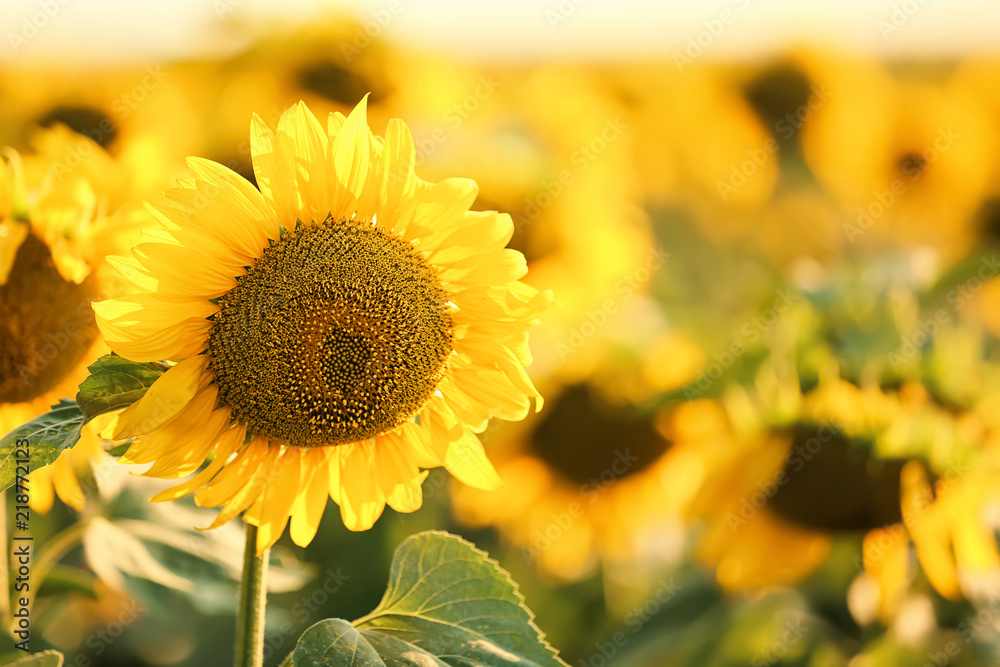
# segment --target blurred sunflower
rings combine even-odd
[[[113,277],[103,261],[110,252],[119,252],[129,244],[143,214],[121,203],[128,186],[122,183],[120,167],[94,142],[60,127],[36,133],[31,140],[37,151],[21,155],[8,150],[7,161],[0,161],[0,340],[0,433],[5,433],[47,411],[59,398],[76,395],[76,385],[87,376],[87,365],[108,350],[100,338],[90,301],[121,292],[121,283]],[[84,495],[76,475],[104,452],[95,424],[86,425],[79,443],[51,464],[31,471],[30,504],[38,512],[48,512],[55,496],[77,510],[83,509]],[[77,154],[78,161],[66,161],[70,154]]]
[[[640,409],[641,400],[680,387],[692,379],[703,361],[699,349],[682,335],[673,332],[657,336],[647,348],[643,362],[630,373],[621,369],[625,364],[605,363],[604,370],[585,379],[546,388],[550,398],[546,410],[517,424],[494,424],[487,433],[499,474],[506,484],[499,490],[483,491],[455,485],[452,493],[454,514],[460,522],[473,527],[495,526],[505,540],[521,550],[527,561],[549,576],[571,581],[590,573],[599,561],[607,568],[632,567],[647,559],[661,559],[678,548],[679,540],[667,545],[680,529],[680,509],[695,490],[701,475],[696,458],[674,448],[661,431],[656,412]]]
[[[932,246],[942,259],[953,260],[967,252],[978,233],[975,214],[987,192],[997,149],[997,133],[986,106],[960,78],[941,82],[905,79],[895,82],[883,75],[882,85],[870,84],[859,90],[850,86],[835,89],[828,102],[818,109],[812,122],[803,129],[804,156],[815,175],[842,203],[846,217],[844,232],[848,241],[869,249],[899,244]]]
[[[974,96],[977,102],[985,107],[995,134],[1000,137],[1000,93],[994,83],[1000,73],[1000,62],[997,58],[976,56],[965,59],[959,64],[953,78],[952,85]],[[995,160],[990,174],[986,197],[976,216],[980,225],[981,240],[994,244],[1000,236],[1000,173]]]
[[[659,207],[678,205],[711,205],[716,214],[720,207],[734,212],[758,209],[769,200],[778,182],[779,166],[768,143],[771,136],[748,102],[721,82],[719,73],[705,68],[692,68],[680,73],[660,66],[632,66],[609,72],[629,109],[629,121],[644,140],[633,143],[634,158],[647,201]],[[720,240],[742,232],[743,225],[708,215],[699,223],[705,236]]]
[[[878,613],[885,622],[894,616],[914,575],[908,552],[911,542],[927,579],[942,596],[952,599],[963,597],[963,582],[1000,571],[998,547],[984,516],[989,474],[968,471],[959,453],[971,452],[969,441],[982,442],[984,421],[975,414],[955,415],[935,404],[920,384],[907,382],[897,391],[859,387],[842,380],[832,380],[802,397],[795,383],[775,383],[771,405],[783,407],[763,414],[746,393],[733,390],[724,402],[698,401],[679,408],[669,431],[678,444],[716,464],[689,510],[706,524],[697,556],[714,569],[720,585],[727,591],[745,591],[796,583],[811,574],[825,561],[835,537],[863,537],[859,568],[877,584]],[[950,456],[927,456],[931,447],[949,452]],[[950,461],[949,468],[935,460]]]
[[[78,73],[32,67],[5,68],[0,77],[0,94],[7,103],[2,105],[2,140],[4,144],[15,145],[23,143],[35,128],[63,125],[89,138],[106,150],[119,146],[119,139],[124,130],[117,113],[116,96],[133,85],[130,81],[135,75],[135,71],[121,71],[93,74],[84,80]]]
[[[526,333],[552,298],[518,281],[527,272],[522,254],[504,248],[513,230],[509,215],[468,211],[478,191],[474,182],[457,178],[430,185],[414,176],[414,146],[406,124],[391,120],[385,140],[370,133],[364,100],[347,116],[331,113],[325,130],[302,102],[283,113],[276,134],[255,116],[250,130],[254,168],[260,190],[222,165],[195,157],[188,160],[197,177],[166,193],[172,204],[151,208],[164,227],[133,250],[134,259],[113,258],[114,265],[139,293],[95,304],[98,324],[112,350],[135,361],[178,360],[137,403],[120,413],[111,430],[116,438],[137,437],[122,461],[153,464],[147,476],[173,478],[195,473],[214,450],[211,464],[191,479],[153,498],[171,500],[193,491],[200,506],[222,506],[213,528],[245,510],[244,520],[258,527],[258,551],[273,545],[291,518],[291,539],[305,546],[314,536],[328,496],[340,505],[342,520],[352,530],[370,529],[386,505],[410,513],[421,506],[422,468],[444,466],[464,483],[493,489],[501,483],[474,433],[483,430],[492,415],[519,421],[528,414],[531,398],[541,399],[522,368],[530,362]]]
[[[803,131],[814,123],[818,113],[830,100],[844,95],[861,97],[887,83],[885,69],[877,62],[852,53],[810,47],[793,49],[762,65],[755,63],[743,65],[737,64],[723,66],[723,77],[749,105],[778,145],[777,152],[782,164],[783,178],[791,184],[809,178],[808,170],[804,169],[802,150]]]
[[[537,373],[565,385],[583,382],[601,366],[616,346],[637,344],[653,333],[662,320],[650,314],[656,307],[648,297],[653,281],[669,260],[670,250],[657,243],[648,215],[639,204],[642,195],[630,157],[639,132],[629,121],[622,106],[606,94],[597,78],[583,68],[554,66],[533,70],[515,87],[509,107],[528,110],[522,113],[530,135],[545,138],[547,158],[540,191],[523,200],[520,239],[532,257],[530,281],[536,287],[555,291],[562,307],[553,310],[533,339]],[[649,315],[647,327],[637,325]]]
[[[472,64],[426,54],[407,54],[393,63],[397,83],[392,101],[394,108],[404,109],[415,138],[418,165],[432,180],[456,173],[465,173],[480,185],[476,207],[509,211],[516,227],[510,245],[523,252],[529,263],[551,251],[556,244],[551,203],[564,195],[572,197],[574,189],[556,177],[570,154],[539,130],[534,106],[522,104],[519,95],[528,74],[520,68],[485,69]],[[540,107],[549,100],[543,97]]]
[[[38,128],[68,128],[97,144],[127,170],[134,194],[146,195],[158,192],[163,182],[179,175],[182,159],[205,142],[205,131],[199,119],[200,90],[192,88],[178,65],[149,64],[142,66],[108,69],[88,69],[84,72],[58,68],[14,67],[0,71],[0,144],[19,145],[32,140]]]
[[[388,104],[392,101],[402,57],[355,19],[344,15],[323,15],[307,25],[242,23],[236,15],[227,18],[227,29],[245,40],[248,46],[227,58],[183,64],[175,76],[197,102],[204,141],[193,154],[205,155],[255,182],[250,147],[244,132],[245,119],[255,112],[269,124],[277,123],[289,100],[301,99],[320,117],[329,112],[348,113],[364,94],[369,93],[369,116],[373,126],[379,127],[391,117],[396,109],[405,109],[408,119],[412,111],[408,108]]]

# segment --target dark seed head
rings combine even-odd
[[[93,311],[90,305],[96,291],[92,277],[79,284],[66,280],[58,273],[47,243],[30,233],[19,248],[7,282],[0,286],[0,403],[25,402],[41,396],[54,388],[81,363],[98,334]]]
[[[445,372],[447,359],[452,349],[452,321],[446,295],[432,269],[410,244],[368,223],[328,219],[321,223],[299,226],[268,248],[231,291],[221,297],[209,338],[210,365],[222,399],[253,433],[282,443],[303,446],[326,446],[361,441],[389,431],[410,419],[431,396]]]

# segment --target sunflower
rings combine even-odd
[[[273,545],[291,518],[290,537],[301,546],[312,541],[328,496],[339,504],[344,524],[353,531],[370,529],[386,506],[410,513],[421,506],[422,468],[443,466],[464,483],[488,489],[501,484],[476,435],[493,415],[518,421],[528,414],[532,398],[542,401],[522,368],[530,362],[526,331],[551,301],[551,294],[535,290],[518,281],[526,272],[523,255],[505,248],[513,223],[504,213],[468,211],[478,191],[474,182],[459,178],[430,184],[414,176],[414,147],[407,125],[392,119],[384,139],[373,135],[367,124],[365,97],[348,116],[331,113],[325,130],[303,102],[283,112],[276,133],[255,116],[250,131],[258,190],[237,174],[207,159],[188,159],[196,177],[165,193],[170,203],[150,207],[163,227],[133,249],[133,257],[111,260],[137,291],[134,295],[95,304],[98,324],[112,350],[135,361],[176,360],[139,402],[121,412],[110,429],[115,438],[136,437],[122,461],[153,464],[144,475],[172,479],[195,473],[214,451],[211,463],[191,479],[154,497],[159,502],[194,492],[198,505],[221,508],[213,528],[245,510],[244,520],[258,527],[258,551]]]
[[[985,448],[980,469],[968,469],[961,455],[969,453],[968,441],[982,441],[986,421],[974,413],[957,417],[936,404],[919,383],[906,383],[896,391],[859,387],[843,380],[832,380],[804,396],[785,382],[775,403],[787,406],[783,418],[763,417],[746,394],[734,391],[725,402],[699,401],[685,406],[671,433],[680,446],[716,463],[689,510],[705,524],[697,555],[714,569],[720,585],[727,591],[744,591],[797,583],[818,569],[828,556],[835,538],[859,538],[862,552],[856,560],[868,580],[876,584],[879,614],[885,622],[894,616],[915,573],[908,557],[911,542],[928,581],[942,596],[957,600],[970,592],[977,580],[1000,570],[998,548],[983,515],[990,493],[987,481],[995,467],[995,445]]]
[[[972,94],[978,103],[984,106],[992,123],[994,133],[1000,137],[1000,93],[993,84],[1000,72],[1000,59],[993,57],[969,57],[960,63],[953,77],[953,85]],[[990,175],[986,200],[978,215],[984,223],[982,231],[989,241],[995,240],[1000,232],[1000,175],[995,168]]]
[[[120,168],[97,144],[62,127],[36,132],[31,141],[36,150],[23,156],[8,150],[7,161],[0,160],[0,341],[0,433],[5,433],[45,412],[63,396],[74,396],[77,384],[87,376],[87,365],[108,350],[100,337],[90,302],[120,292],[120,285],[103,261],[107,253],[125,248],[142,214],[122,204],[128,185],[122,182]],[[51,464],[31,471],[30,505],[35,511],[48,512],[55,496],[78,511],[84,507],[84,495],[76,475],[104,453],[95,424],[84,426],[80,443]],[[69,168],[66,155],[76,154],[80,159]]]
[[[398,83],[392,103],[395,108],[406,109],[409,124],[416,138],[418,167],[431,178],[457,173],[469,174],[480,186],[476,207],[509,211],[516,227],[510,245],[523,253],[530,264],[555,246],[553,219],[559,217],[551,205],[553,198],[572,198],[578,189],[559,182],[556,174],[566,165],[570,151],[554,145],[538,127],[537,108],[548,105],[549,97],[538,98],[538,105],[525,105],[517,95],[524,94],[526,73],[519,69],[487,69],[428,54],[408,54],[393,65]],[[560,93],[550,92],[551,98],[562,99]]]
[[[561,307],[553,311],[534,337],[536,376],[556,377],[559,385],[586,381],[613,348],[636,332],[636,316],[645,317],[655,306],[647,296],[671,254],[655,237],[649,217],[640,205],[641,193],[630,155],[639,135],[620,104],[605,95],[599,79],[583,68],[566,66],[537,67],[528,73],[500,72],[499,80],[520,76],[517,87],[499,88],[493,98],[505,99],[511,118],[517,118],[525,137],[535,137],[545,145],[544,161],[532,168],[529,160],[522,166],[535,174],[535,182],[519,196],[516,242],[525,248],[531,262],[530,283],[541,289],[550,289],[559,295]]]
[[[741,231],[718,213],[720,208],[730,216],[765,205],[773,193],[779,177],[779,168],[768,147],[769,134],[749,103],[722,83],[720,73],[702,66],[693,66],[681,72],[658,65],[633,65],[608,72],[630,107],[629,122],[645,139],[634,143],[634,160],[647,201],[661,208],[675,205],[716,204],[705,215],[702,232],[714,239],[727,240]]]
[[[700,475],[695,457],[673,448],[671,440],[663,434],[658,413],[640,410],[638,400],[681,386],[691,380],[702,364],[701,352],[681,334],[671,332],[657,336],[646,349],[648,360],[627,371],[625,363],[605,363],[601,370],[583,379],[552,383],[545,391],[549,398],[546,410],[517,424],[493,424],[488,433],[504,488],[491,492],[454,485],[453,512],[461,523],[476,528],[494,526],[505,541],[521,551],[527,561],[545,575],[569,582],[590,574],[599,562],[608,570],[634,578],[639,564],[661,560],[680,540],[670,541],[681,533],[680,511],[696,488]]]
[[[236,14],[225,15],[229,28],[244,38],[247,47],[226,58],[182,63],[171,68],[171,75],[197,107],[202,142],[196,154],[206,156],[232,169],[252,182],[254,175],[249,144],[245,135],[244,120],[255,111],[268,123],[276,123],[290,100],[301,99],[318,115],[333,112],[349,113],[359,98],[368,91],[369,119],[382,124],[392,116],[391,110],[405,108],[412,125],[412,108],[387,104],[393,100],[398,73],[397,60],[403,60],[377,36],[373,39],[355,18],[334,13],[321,16],[305,25],[276,21],[265,26],[243,23]]]
[[[164,181],[178,176],[183,158],[205,141],[203,127],[198,123],[197,90],[192,90],[181,68],[147,65],[141,67],[88,70],[84,76],[79,71],[39,66],[13,67],[0,72],[0,96],[18,102],[5,104],[0,111],[0,144],[21,145],[32,140],[38,128],[65,127],[97,143],[127,171],[133,184],[141,189],[140,195],[160,189]]]
[[[803,151],[807,163],[820,182],[841,202],[846,218],[843,231],[849,243],[875,249],[900,245],[929,245],[946,260],[953,260],[968,252],[978,233],[975,213],[988,193],[999,139],[988,108],[972,86],[963,78],[940,80],[931,73],[901,72],[894,80],[883,73],[881,85],[873,78],[864,87],[838,86],[803,131]]]

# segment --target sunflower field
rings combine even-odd
[[[208,1],[211,30],[165,56],[45,58],[44,35],[74,33],[72,2],[42,0],[3,8],[0,65],[0,594],[0,663],[30,667],[387,667],[987,666],[1000,662],[1000,51],[976,48],[881,50],[810,38],[740,51],[741,16],[767,10],[748,1],[630,6],[632,26],[697,15],[696,30],[656,50],[561,52],[555,35],[596,8],[576,0],[533,7],[539,28],[485,56],[398,36],[393,22],[441,9],[398,1],[316,9],[306,19],[248,12],[240,0]],[[880,43],[932,28],[921,0],[881,4],[865,28]],[[503,12],[483,3],[482,24]]]

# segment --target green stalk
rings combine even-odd
[[[257,527],[247,523],[242,576],[239,595],[237,617],[235,667],[263,667],[264,614],[266,603],[266,576],[269,553],[269,549],[259,556],[256,555]]]

